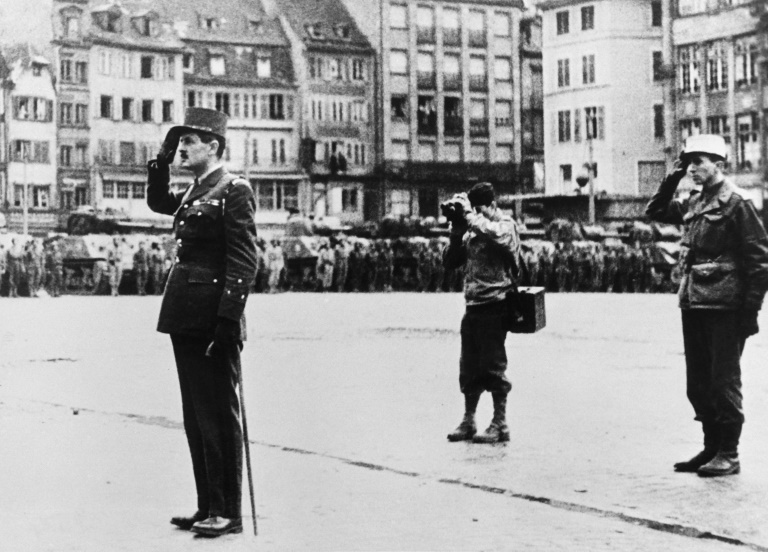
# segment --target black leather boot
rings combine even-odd
[[[479,435],[474,435],[473,442],[486,444],[509,441],[510,437],[509,431],[506,422],[506,411],[507,393],[493,393],[494,413],[493,418],[491,423],[484,433]]]
[[[716,424],[709,422],[704,422],[702,425],[704,436],[704,449],[689,460],[674,464],[674,471],[679,472],[693,473],[697,471],[700,467],[709,462],[715,457],[719,449],[720,443],[720,432],[719,428]]]
[[[475,435],[477,431],[475,420],[476,409],[480,398],[480,394],[474,395],[465,394],[465,412],[463,420],[453,432],[447,435],[448,440],[452,442],[471,440]]]
[[[742,429],[742,424],[720,424],[721,440],[721,444],[719,450],[713,459],[700,467],[697,471],[698,475],[702,477],[716,477],[736,474],[740,473],[740,463],[738,455],[738,446]]]

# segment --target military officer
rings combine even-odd
[[[768,284],[768,236],[752,202],[722,174],[728,148],[723,138],[716,135],[696,135],[688,138],[682,155],[675,168],[665,179],[647,207],[646,214],[655,221],[685,225],[680,256],[683,272],[679,293],[686,364],[687,394],[704,434],[704,449],[692,458],[674,465],[675,472],[695,472],[704,477],[723,476],[740,473],[738,446],[744,421],[740,361],[746,338],[758,332],[757,318]],[[675,191],[686,172],[701,189],[684,201],[674,199]]]
[[[156,159],[148,163],[148,205],[153,211],[174,216],[174,230],[177,243],[177,254],[167,279],[157,329],[170,335],[179,376],[185,429],[191,454],[197,493],[197,511],[189,517],[173,517],[172,524],[208,537],[241,532],[242,433],[239,416],[240,407],[236,388],[242,343],[245,338],[244,308],[257,268],[255,214],[255,198],[248,182],[227,172],[220,159],[225,149],[227,116],[211,109],[188,108],[185,115],[185,123],[170,130]],[[183,192],[169,190],[169,167],[177,151],[180,158],[180,165],[195,175],[194,183]]]

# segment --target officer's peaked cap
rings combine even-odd
[[[166,137],[166,142],[172,143],[175,146],[183,134],[191,132],[203,132],[211,134],[222,139],[226,139],[226,131],[228,118],[226,114],[216,110],[194,107],[186,108],[184,124],[172,127],[169,131]]]

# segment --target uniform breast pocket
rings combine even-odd
[[[219,205],[204,204],[191,206],[184,214],[180,224],[184,237],[211,237],[218,234],[220,225],[221,211]]]
[[[722,213],[709,213],[703,215],[695,224],[691,235],[694,240],[694,249],[707,254],[712,257],[715,257],[728,247],[729,228],[731,220]]]

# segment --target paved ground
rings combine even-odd
[[[679,317],[673,296],[549,295],[549,328],[536,336],[512,336],[507,341],[514,387],[510,402],[512,442],[498,447],[447,443],[445,436],[460,420],[462,401],[457,389],[458,323],[463,308],[460,295],[333,295],[287,294],[253,297],[249,303],[249,342],[244,353],[245,383],[256,477],[259,535],[195,542],[201,549],[334,550],[768,550],[765,498],[768,494],[768,438],[768,376],[764,368],[768,331],[749,342],[744,360],[745,397],[748,420],[742,441],[743,474],[715,481],[671,472],[671,464],[697,451],[700,439],[685,397]],[[194,499],[170,344],[167,337],[152,332],[160,301],[155,297],[66,297],[58,299],[0,300],[0,443],[2,549],[13,551],[189,550],[191,536],[166,524],[170,515],[192,511]],[[484,398],[479,413],[481,425],[490,420],[490,400]]]

